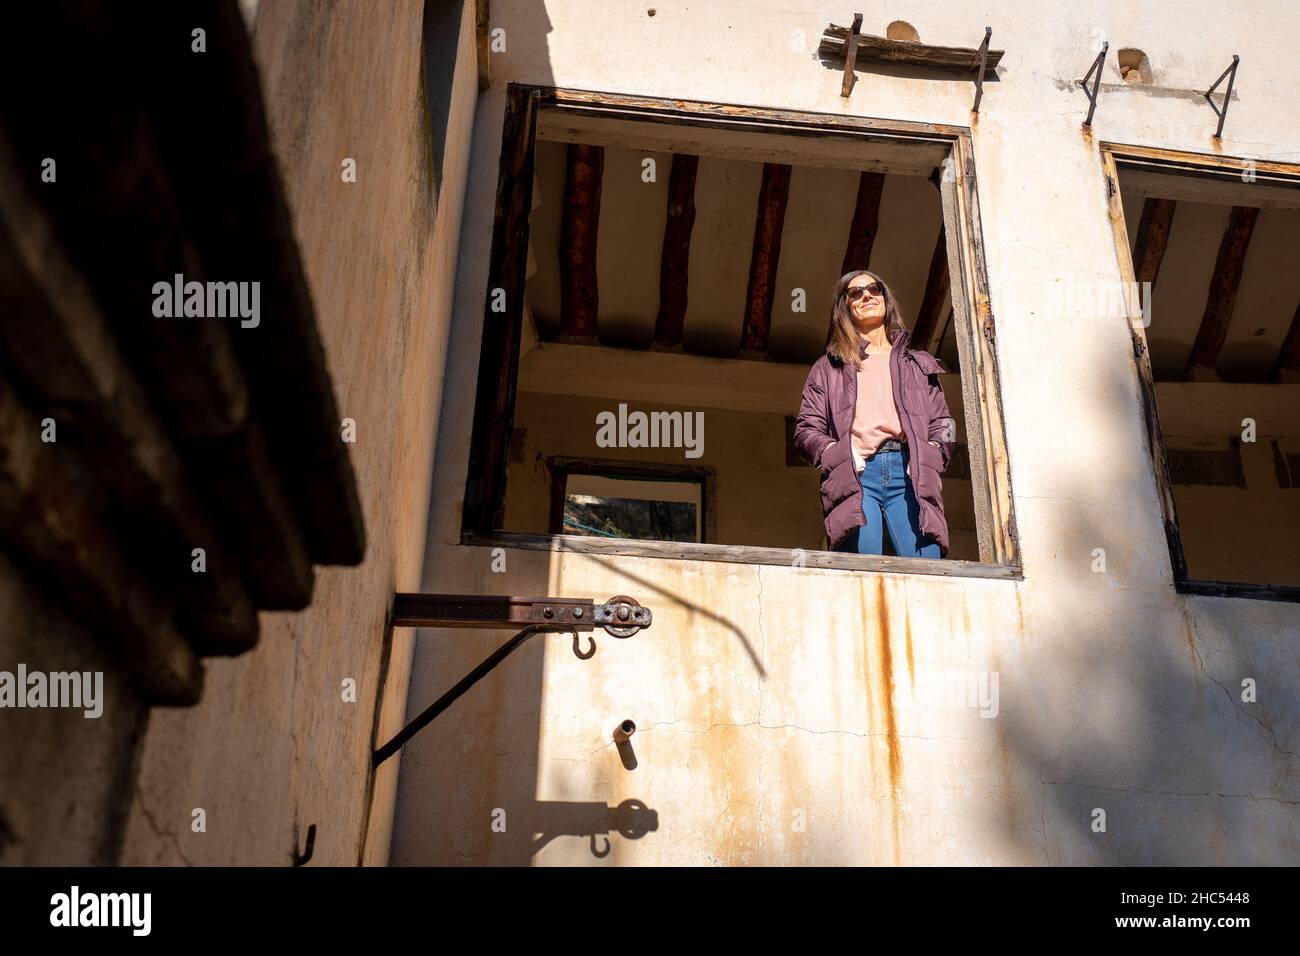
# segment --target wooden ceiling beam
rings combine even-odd
[[[698,170],[699,156],[687,154],[674,154],[669,181],[666,222],[660,264],[660,295],[655,327],[654,345],[665,348],[674,348],[682,345],[684,322],[687,303],[689,252],[695,216],[694,193]]]
[[[1146,306],[1141,297],[1144,283],[1150,283],[1153,290],[1166,249],[1176,208],[1176,200],[1159,198],[1147,198],[1144,203],[1132,251],[1135,281],[1138,287],[1139,304]]]
[[[1273,374],[1273,380],[1280,383],[1295,383],[1300,382],[1300,306],[1298,306],[1280,350]]]
[[[595,338],[597,333],[598,289],[596,255],[604,156],[604,147],[571,143],[567,150],[567,167],[561,233],[561,335],[570,338]]]
[[[945,318],[950,315],[952,308],[947,256],[946,229],[941,224],[930,264],[923,298],[912,333],[912,345],[916,348],[933,353],[939,348],[946,330]]]
[[[1220,246],[1209,288],[1205,310],[1192,350],[1184,370],[1184,379],[1198,381],[1213,381],[1218,379],[1215,369],[1220,351],[1226,339],[1233,312],[1251,236],[1260,211],[1257,207],[1233,206]]]
[[[841,274],[868,268],[872,249],[879,225],[879,206],[885,178],[884,173],[863,171],[860,175],[854,213],[841,270]]]
[[[747,294],[747,305],[741,340],[741,351],[762,354],[768,353],[772,313],[784,218],[788,203],[792,167],[784,164],[764,163],[756,219]]]

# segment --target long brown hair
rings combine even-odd
[[[853,279],[862,275],[868,275],[882,287],[885,310],[884,322],[887,339],[892,343],[899,332],[907,331],[894,295],[882,278],[867,270],[856,270],[847,273],[840,278],[835,287],[827,338],[827,351],[842,363],[860,366],[859,347],[860,338],[853,320],[846,290]]]

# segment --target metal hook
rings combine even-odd
[[[591,658],[596,653],[596,643],[594,639],[594,635],[589,633],[587,636],[590,643],[590,650],[583,652],[580,648],[580,632],[574,630],[573,635],[573,647],[574,653],[579,659],[586,660]]]
[[[597,844],[596,842],[597,834],[589,834],[591,853],[598,858],[603,858],[608,856],[611,851],[612,847],[611,841],[607,835],[600,835],[605,842],[605,846],[603,851],[597,849]]]
[[[293,854],[293,866],[298,867],[306,864],[312,858],[314,851],[314,844],[316,833],[316,824],[310,824],[307,833],[306,846],[304,852],[299,854],[297,850],[297,837],[295,832],[295,848]]]

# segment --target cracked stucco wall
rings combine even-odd
[[[1042,303],[1049,287],[1063,279],[1119,282],[1096,143],[1079,129],[1087,104],[1071,82],[1083,75],[1103,40],[1148,51],[1158,91],[1104,90],[1094,137],[1210,153],[1215,116],[1192,92],[1209,85],[1236,52],[1244,61],[1221,148],[1223,153],[1300,162],[1300,124],[1289,100],[1297,67],[1277,37],[1300,30],[1300,13],[1277,1],[1255,17],[1228,17],[1207,1],[1167,10],[1117,3],[996,4],[985,12],[918,0],[906,12],[924,42],[976,46],[987,22],[1005,56],[999,82],[987,84],[973,139],[1025,580],[1017,582],[508,550],[502,555],[457,545],[506,83],[513,81],[970,126],[971,85],[862,73],[851,100],[839,97],[840,74],[811,55],[823,26],[847,19],[835,4],[729,3],[646,5],[495,0],[489,26],[507,30],[477,117],[424,585],[426,591],[636,597],[655,609],[654,627],[628,641],[599,637],[596,656],[579,661],[566,637],[535,638],[405,748],[392,856],[394,864],[675,864],[1292,863],[1300,861],[1299,607],[1278,603],[1175,594],[1144,434],[1128,331],[1122,323],[1049,321]],[[411,713],[426,705],[503,641],[506,633],[421,631],[410,687]],[[998,716],[969,707],[921,706],[912,691],[953,675],[998,674]],[[609,735],[623,717],[637,721],[630,754],[618,752]],[[1095,547],[1107,549],[1107,572],[1090,570]],[[887,17],[868,14],[863,30],[883,34]],[[1240,699],[1244,678],[1257,682],[1257,702]]]

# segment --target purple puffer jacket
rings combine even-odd
[[[832,549],[864,523],[860,481],[854,467],[850,435],[857,403],[857,369],[831,357],[828,351],[817,360],[807,377],[795,430],[795,444],[821,472],[821,495],[827,535]],[[939,543],[943,557],[949,550],[949,534],[943,507],[941,478],[951,458],[955,432],[938,376],[943,367],[928,352],[909,349],[910,332],[903,331],[892,334],[890,359],[895,404],[906,440],[906,447],[911,450],[909,472],[920,507],[920,531]]]

